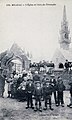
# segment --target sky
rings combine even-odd
[[[65,4],[66,6],[66,13],[69,27],[70,31],[70,36],[72,39],[72,0],[0,0],[0,53],[8,49],[12,46],[13,43],[17,43],[20,47],[26,51],[28,51],[31,53],[32,53],[33,58],[31,59],[34,61],[47,60],[47,61],[52,59],[52,57],[57,47],[58,48],[59,48],[59,44],[58,42],[60,38],[60,36],[59,32],[61,28],[61,23],[63,16],[63,8]],[[55,4],[57,5],[52,5],[38,6],[37,4],[47,4]],[[35,6],[22,6],[29,3],[30,4],[35,4],[37,5]],[[12,6],[12,4],[21,4],[21,6]],[[7,5],[10,4],[10,6]],[[72,47],[72,44],[71,45]]]

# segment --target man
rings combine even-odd
[[[42,79],[42,83],[43,85],[46,80],[47,76],[47,75],[45,72]]]
[[[58,99],[58,104],[55,106],[59,106],[61,102],[61,106],[64,107],[63,92],[65,90],[65,86],[64,85],[61,77],[58,78],[57,87]]]
[[[35,75],[33,77],[33,82],[40,81],[40,77],[37,70],[36,72],[35,70]]]
[[[44,84],[47,78],[47,74],[46,73],[43,75],[43,78],[42,78],[42,86],[44,86]],[[42,101],[44,101],[44,95],[43,95],[43,98]],[[45,94],[43,93],[43,94]]]
[[[50,82],[53,87],[53,91],[54,95],[55,104],[57,104],[57,96],[56,91],[56,87],[57,81],[56,83],[55,75],[53,74],[49,77],[51,77]]]
[[[68,60],[66,60],[65,65],[64,64],[66,71],[67,69],[67,73],[69,69],[69,64]]]
[[[5,82],[5,77],[2,76],[2,69],[0,67],[0,97],[3,97],[4,90]]]
[[[51,104],[51,98],[53,90],[52,84],[51,86],[49,79],[48,81],[48,78],[43,86],[43,91],[44,95],[43,93],[44,97],[45,105],[44,110],[47,110],[47,102],[49,99],[49,106],[50,110],[54,110],[53,109],[51,106],[52,102]]]
[[[4,90],[5,82],[5,78],[3,78],[0,74],[0,96],[3,97]]]
[[[40,81],[36,81],[35,84],[34,94],[35,98],[35,107],[34,111],[37,111],[39,109],[39,111],[42,112],[41,101],[42,93],[42,89]],[[38,101],[39,103],[39,108],[38,107]]]
[[[66,106],[72,108],[72,78],[71,76],[71,81],[69,82],[70,88],[70,104]]]
[[[33,80],[32,79],[28,79],[26,85],[26,91],[27,103],[26,109],[28,109],[30,107],[33,109],[34,107],[33,108],[33,103],[32,96],[34,91],[34,87]],[[30,104],[31,106],[29,106]]]

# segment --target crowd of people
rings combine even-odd
[[[27,110],[30,106],[30,108],[34,109],[34,111],[38,111],[36,110],[42,111],[42,107],[45,110],[47,110],[49,104],[50,111],[51,110],[53,110],[52,105],[52,93],[54,97],[55,104],[57,107],[61,105],[63,108],[64,106],[64,95],[63,93],[65,89],[65,86],[61,77],[62,76],[58,76],[58,77],[56,80],[55,77],[54,73],[51,74],[49,78],[48,76],[49,75],[45,73],[41,75],[38,71],[35,71],[32,75],[31,71],[28,71],[28,72],[24,70],[21,75],[17,73],[13,75],[12,73],[9,78],[5,78],[5,82],[4,89],[3,88],[1,95],[2,93],[2,97],[6,97],[16,99],[19,101],[27,101],[27,105],[26,108]],[[68,105],[67,106],[71,108],[72,106],[72,80],[70,83],[69,81],[70,89],[70,93],[71,97],[70,100],[70,104]],[[41,105],[43,105],[42,103],[44,100],[44,106]],[[36,102],[33,102],[34,101]]]

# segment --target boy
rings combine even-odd
[[[35,107],[34,111],[37,111],[38,109],[38,101],[39,103],[39,111],[42,112],[41,101],[42,93],[42,89],[40,81],[36,81],[35,85],[35,89],[34,93],[35,97]]]
[[[53,90],[53,88],[49,81],[50,80],[46,80],[45,84],[43,86],[43,91],[44,95],[43,93],[44,97],[45,105],[44,110],[47,110],[47,102],[49,99],[49,106],[50,110],[54,110],[53,109],[51,106],[51,98]]]
[[[65,86],[64,85],[61,77],[59,77],[58,80],[57,87],[58,99],[58,104],[55,106],[59,106],[61,102],[61,106],[64,107],[63,92],[65,90]]]
[[[26,109],[30,108],[29,107],[29,103],[30,104],[32,109],[35,107],[33,107],[33,103],[32,96],[34,91],[34,87],[33,80],[32,79],[28,79],[26,85],[26,89],[27,101],[27,105]]]

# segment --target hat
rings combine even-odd
[[[55,77],[54,73],[49,76],[54,77]]]
[[[35,74],[38,74],[38,71],[35,71]]]
[[[34,81],[31,79],[27,79],[27,81]]]
[[[41,85],[41,82],[39,81],[35,81],[35,84],[40,83]]]

